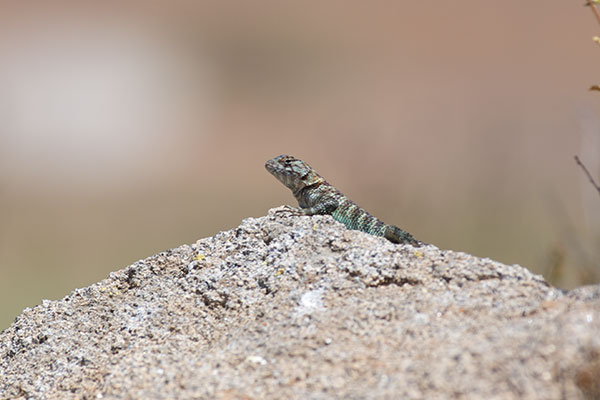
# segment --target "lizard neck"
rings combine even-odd
[[[323,187],[330,186],[327,182],[322,179],[321,180],[293,191],[294,196],[301,204],[305,204],[309,198],[312,198],[311,194],[313,194],[320,191],[318,190]]]

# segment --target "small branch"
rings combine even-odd
[[[590,173],[585,166],[581,161],[577,155],[574,157],[576,162],[582,169],[586,175],[590,182],[598,192],[600,196],[600,187],[594,180]]]
[[[600,12],[596,6],[595,2],[592,0],[587,0],[587,4],[586,5],[590,6],[599,24],[600,24]]]

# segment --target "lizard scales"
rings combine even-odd
[[[395,226],[386,224],[370,214],[360,207],[329,183],[305,162],[290,155],[280,155],[266,162],[265,167],[271,174],[292,191],[300,207],[299,212],[304,215],[326,214],[331,216],[336,220],[344,224],[348,229],[359,230],[377,236],[382,236],[394,243],[407,243],[418,247],[423,243],[418,241],[409,233]]]

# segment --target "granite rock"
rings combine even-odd
[[[49,301],[25,310],[0,336],[0,398],[35,399],[263,399],[396,398],[577,399],[600,398],[600,286],[587,286],[567,292],[553,287],[523,267],[429,246],[418,248],[390,243],[384,239],[347,229],[328,216],[298,217],[283,208],[271,209],[266,217],[244,219],[239,227],[141,260],[86,288],[77,289],[60,301]]]

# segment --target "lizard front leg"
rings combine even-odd
[[[332,198],[329,198],[322,200],[313,206],[306,208],[299,208],[300,212],[304,215],[330,215],[339,207],[339,203],[336,199]]]
[[[304,215],[302,209],[288,205],[283,205],[274,212],[279,213],[290,213],[294,215]]]

